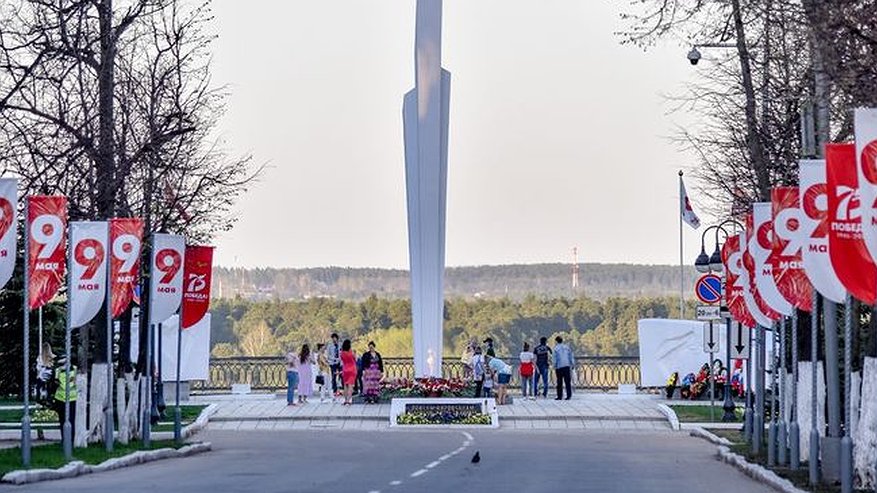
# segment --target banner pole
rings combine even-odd
[[[68,275],[67,290],[68,294],[67,303],[67,310],[65,326],[65,358],[64,371],[65,378],[64,401],[64,421],[62,427],[62,444],[65,460],[71,461],[73,457],[73,444],[72,425],[70,421],[70,390],[71,348],[71,334],[72,330],[71,309],[71,295],[73,287],[73,275],[69,266],[72,266],[74,249],[72,245],[73,241],[72,232],[72,223],[68,227],[68,242],[67,255]],[[49,396],[50,400],[55,397]]]
[[[105,290],[106,322],[106,337],[107,342],[106,346],[107,374],[107,397],[105,411],[105,425],[104,430],[105,450],[112,453],[114,445],[114,424],[113,401],[114,388],[113,381],[113,348],[114,340],[112,298],[112,292],[111,288],[112,282],[111,266],[112,250],[110,220],[106,221],[107,229],[105,260],[106,264],[106,272],[105,276],[106,282]]]
[[[813,291],[813,303],[811,321],[811,389],[810,393],[811,403],[811,425],[809,445],[809,481],[812,486],[818,485],[820,479],[819,458],[819,433],[817,421],[818,414],[817,391],[818,341],[818,332],[819,314],[818,310],[819,300],[819,295],[815,289]]]
[[[152,305],[154,301],[152,297],[153,286],[156,281],[153,270],[153,258],[155,255],[155,238],[152,234],[151,242],[149,264],[149,283],[147,290],[149,305],[145,307],[146,324],[147,328],[146,347],[146,385],[145,400],[143,412],[142,435],[143,446],[147,448],[151,446],[151,413],[153,358],[153,335],[154,329],[152,317]]]
[[[844,355],[844,408],[845,412],[843,428],[844,432],[841,441],[841,447],[840,468],[842,493],[853,493],[853,460],[852,453],[853,446],[850,431],[852,421],[851,398],[852,387],[851,376],[852,344],[851,346],[854,303],[851,294],[847,292],[845,302]]]
[[[177,335],[176,360],[175,387],[175,400],[174,423],[174,437],[175,443],[179,444],[182,442],[181,421],[180,395],[181,359],[181,345],[183,326],[183,307],[186,299],[183,299],[179,312],[179,319]],[[185,287],[184,285],[183,296],[185,298]]]
[[[782,319],[781,329],[779,333],[779,374],[778,376],[780,388],[779,393],[780,402],[778,430],[777,438],[778,440],[778,452],[777,456],[778,462],[781,466],[787,465],[788,453],[788,433],[786,415],[787,400],[786,375],[786,330],[788,317],[783,316]]]
[[[43,342],[43,307],[41,306],[38,310],[38,355],[42,354]],[[69,260],[67,265],[70,265]]]
[[[21,443],[22,463],[25,468],[30,467],[31,459],[31,422],[29,400],[29,322],[29,299],[30,283],[29,268],[30,260],[29,255],[30,251],[29,244],[30,237],[29,230],[29,204],[26,198],[24,209],[25,224],[24,239],[24,267],[22,296],[23,300],[23,386],[22,391],[23,407],[23,416],[21,422]]]
[[[799,376],[798,363],[798,309],[794,308],[792,318],[791,347],[792,369],[792,384],[789,431],[790,463],[790,468],[797,471],[800,467],[800,431],[798,421],[798,380]]]

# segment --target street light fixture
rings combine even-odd
[[[732,235],[724,227],[731,224],[743,230],[743,226],[734,219],[728,219],[719,224],[706,228],[702,234],[701,243],[701,252],[695,262],[695,266],[700,273],[716,272],[724,278],[724,270],[721,255],[719,232],[724,233],[726,239]],[[731,371],[731,320],[729,316],[726,320],[726,360],[727,372],[723,406],[723,413],[722,422],[732,422],[737,420],[736,409],[731,393],[730,385]],[[711,256],[706,256],[705,241],[706,235],[710,230],[715,230],[715,250]]]

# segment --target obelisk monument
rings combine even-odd
[[[445,262],[445,239],[448,131],[450,84],[450,73],[441,67],[441,32],[442,0],[418,0],[416,8],[415,59],[415,87],[404,96],[403,108],[411,290],[415,376],[420,377],[441,376],[443,337],[443,278]]]

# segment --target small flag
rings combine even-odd
[[[692,208],[681,174],[679,178],[680,194],[680,212],[682,220],[693,228],[698,229],[700,225],[700,220]]]

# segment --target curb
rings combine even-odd
[[[733,444],[728,440],[718,436],[707,430],[701,427],[696,427],[691,430],[689,434],[690,436],[704,439],[716,445],[727,447],[729,447]]]
[[[87,474],[104,472],[144,463],[173,458],[182,458],[209,451],[213,448],[210,442],[204,442],[185,446],[179,449],[173,449],[167,448],[148,451],[139,451],[117,458],[113,458],[96,465],[87,465],[81,461],[74,461],[57,469],[39,469],[14,471],[3,475],[1,482],[19,485],[44,481],[65,479]]]
[[[750,463],[743,457],[730,451],[727,446],[719,446],[717,452],[717,458],[722,461],[735,467],[748,476],[773,488],[783,493],[807,493],[796,487],[789,481],[780,477],[773,472],[759,465]]]
[[[665,415],[665,416],[669,422],[670,426],[673,431],[680,431],[681,427],[678,418],[676,414],[670,407],[665,404],[659,404],[657,407],[661,413]]]
[[[182,438],[186,439],[203,430],[208,424],[212,415],[216,413],[218,409],[218,405],[214,403],[209,405],[202,411],[194,422],[182,429]]]

